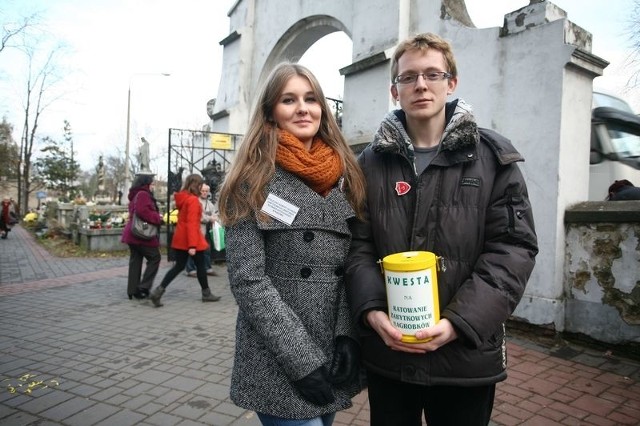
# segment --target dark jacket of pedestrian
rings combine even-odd
[[[18,221],[16,210],[13,201],[8,197],[4,197],[0,205],[0,238],[6,239],[10,230]]]
[[[478,386],[496,383],[506,378],[505,323],[519,302],[535,263],[534,259],[538,249],[533,220],[523,177],[515,163],[524,160],[507,139],[488,129],[478,129],[468,108],[461,100],[447,104],[447,124],[439,151],[428,168],[418,176],[414,168],[412,144],[404,125],[405,116],[402,110],[391,111],[382,123],[372,144],[363,151],[359,159],[368,183],[368,221],[359,222],[352,228],[353,242],[347,269],[347,287],[354,317],[360,325],[364,362],[368,369],[395,380],[424,385]],[[447,318],[456,328],[459,338],[424,356],[389,349],[377,333],[363,324],[363,315],[371,309],[388,310],[381,266],[373,261],[394,253],[414,250],[429,251],[443,257],[446,270],[438,272],[440,318]],[[393,182],[407,182],[413,189],[402,196],[396,191]]]
[[[611,201],[619,201],[636,200],[640,200],[640,187],[636,187],[628,180],[624,179],[622,180],[617,180],[609,187],[608,191],[608,195],[607,199]]]
[[[159,234],[158,237],[147,240],[136,237],[131,231],[132,220],[134,212],[143,220],[151,224],[158,226],[162,224],[163,219],[159,212],[156,200],[150,190],[150,185],[146,185],[139,187],[134,187],[130,189],[128,197],[129,201],[128,209],[129,213],[129,218],[122,233],[121,242],[128,244],[135,244],[150,247],[159,247]]]

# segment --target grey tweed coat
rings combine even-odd
[[[351,238],[347,221],[355,215],[344,194],[336,187],[325,197],[320,196],[297,177],[277,167],[275,174],[267,188],[267,194],[272,193],[300,208],[291,226],[274,219],[265,222],[256,221],[255,217],[247,218],[226,229],[227,264],[231,289],[239,307],[236,329],[236,347],[230,394],[235,404],[246,409],[284,418],[297,419],[310,418],[348,408],[352,405],[350,399],[362,389],[359,383],[350,384],[340,389],[334,388],[335,402],[324,406],[317,406],[303,399],[290,383],[302,378],[321,366],[330,367],[336,336],[345,335],[356,339],[347,304],[343,275]]]

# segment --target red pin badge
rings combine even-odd
[[[397,192],[398,196],[402,196],[406,194],[410,191],[411,187],[412,186],[408,183],[403,181],[397,181],[395,185],[395,191]]]

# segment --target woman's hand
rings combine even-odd
[[[190,248],[188,249],[188,253],[190,256],[194,256],[196,253],[196,249],[194,248]]]

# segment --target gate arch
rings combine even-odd
[[[286,60],[294,62],[298,62],[305,52],[317,41],[325,36],[337,31],[343,31],[350,37],[348,29],[338,20],[332,17],[324,15],[308,16],[300,20],[287,30],[278,41],[268,56],[257,82],[261,82],[266,79],[270,71],[280,62]]]

